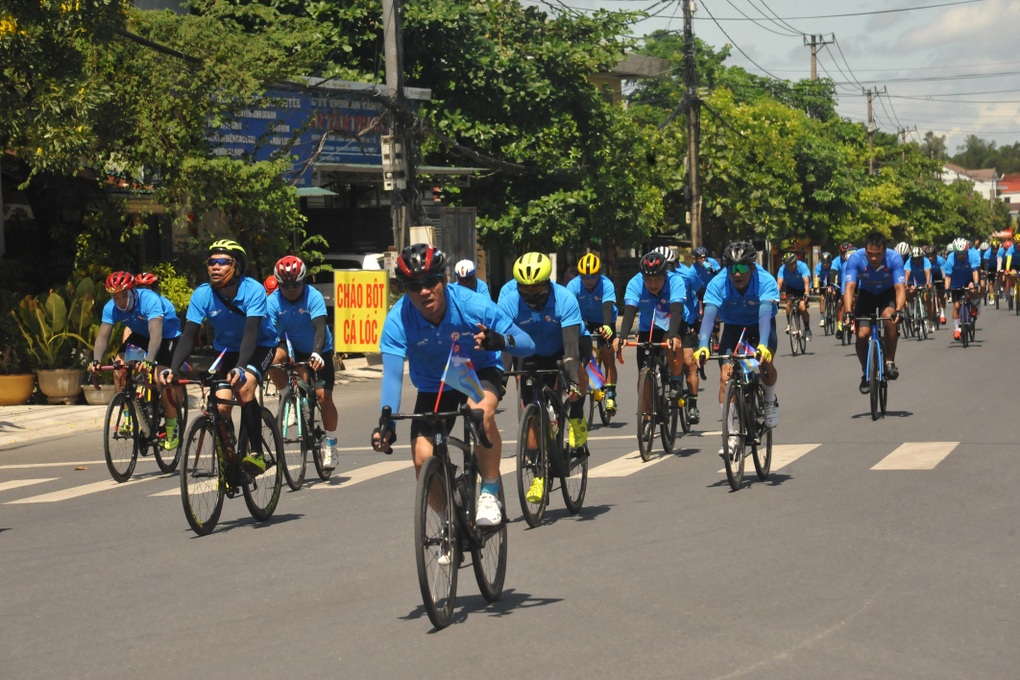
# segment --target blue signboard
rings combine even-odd
[[[309,186],[312,181],[312,165],[316,163],[381,165],[381,152],[382,106],[366,99],[335,92],[320,92],[272,90],[266,93],[268,106],[243,110],[235,119],[210,132],[209,139],[215,155],[265,160],[283,155],[294,156],[292,178],[297,186]]]

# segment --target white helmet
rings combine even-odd
[[[901,242],[896,245],[895,250],[898,254],[905,257],[910,253],[910,247],[908,243],[904,242]]]
[[[914,246],[911,250],[911,258],[919,258],[923,257],[923,253],[922,248],[918,246]]]
[[[986,251],[990,248],[990,244],[989,243],[985,241],[980,244],[980,250],[982,251]]]
[[[969,242],[966,238],[958,237],[953,241],[952,246],[952,250],[958,252],[963,252],[967,250],[969,246]]]
[[[654,248],[652,251],[662,256],[665,262],[669,264],[676,262],[677,258],[676,254],[673,249],[667,246],[661,246]]]
[[[473,276],[476,270],[474,262],[468,259],[464,259],[458,262],[457,262],[454,268],[455,273],[458,278],[463,278]]]

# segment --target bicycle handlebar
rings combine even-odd
[[[383,407],[379,422],[380,441],[387,439],[390,432],[390,422],[398,420],[417,420],[426,421],[434,425],[445,419],[461,416],[466,420],[474,437],[479,444],[485,448],[492,448],[492,444],[486,435],[483,424],[485,412],[481,409],[473,409],[466,403],[460,406],[457,411],[416,413],[408,414],[398,413],[394,414],[389,406]],[[392,449],[386,453],[393,453]]]

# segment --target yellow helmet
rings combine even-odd
[[[552,266],[551,261],[544,253],[530,252],[521,256],[515,263],[513,269],[515,281],[522,285],[533,285],[548,281],[551,276]]]
[[[581,258],[578,264],[578,273],[582,275],[594,275],[599,273],[601,264],[599,257],[593,253],[588,253]]]

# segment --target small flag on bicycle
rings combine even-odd
[[[453,343],[441,382],[463,393],[476,402],[481,401],[484,395],[478,376],[470,359],[459,355],[459,344]]]
[[[217,358],[208,369],[208,374],[212,375],[216,373],[221,362],[227,350],[223,349]]]
[[[670,323],[670,314],[667,312],[660,313],[657,305],[653,307],[653,325],[668,331]]]
[[[287,351],[289,360],[292,362],[296,361],[296,357],[293,346],[289,338],[289,334],[285,333],[285,338]]]
[[[605,379],[594,360],[588,362],[587,366],[587,370],[589,377],[589,387],[592,389],[601,389],[605,384]]]
[[[746,327],[742,332],[734,351],[736,354],[750,354],[750,358],[741,359],[740,364],[746,373],[753,374],[758,372],[759,362],[754,356],[756,353],[756,349],[750,346],[750,344],[743,339],[746,332]]]

